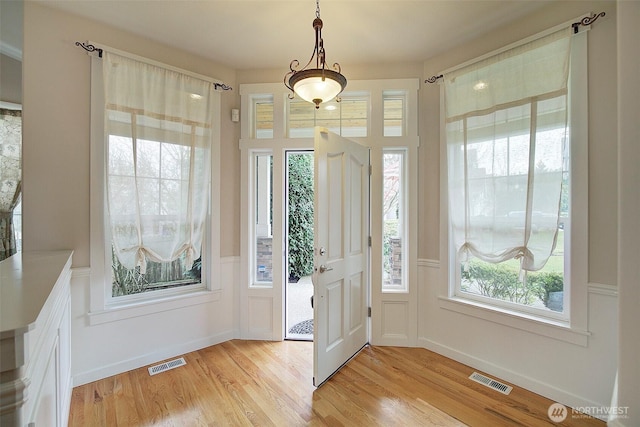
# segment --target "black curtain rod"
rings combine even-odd
[[[98,52],[98,56],[102,59],[103,49],[97,47],[91,44],[87,43],[76,42],[75,45],[80,47],[87,51],[88,52]]]
[[[572,25],[573,31],[574,29],[574,34],[577,34],[579,30],[579,25],[587,26],[591,24],[596,21],[599,17],[603,17],[605,16],[605,12],[601,12],[598,14],[594,14],[593,16],[589,17],[584,17],[581,21],[573,23]]]
[[[102,58],[103,49],[97,47],[91,44],[87,43],[76,42],[75,45],[82,48],[89,53],[93,52],[97,52],[99,58]],[[226,91],[233,88],[223,83],[214,82],[213,84],[215,89],[218,90],[218,89]]]
[[[574,34],[577,34],[581,25],[586,26],[590,25],[594,22],[600,17],[604,17],[606,12],[600,12],[600,13],[585,17],[578,22],[572,23],[571,26],[573,29]],[[426,79],[424,83],[434,83],[443,77],[443,73],[439,75],[434,75]]]

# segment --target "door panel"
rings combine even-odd
[[[342,226],[343,200],[343,192],[342,183],[344,179],[343,175],[344,171],[342,166],[343,160],[343,153],[328,153],[326,162],[327,166],[327,171],[326,180],[328,199],[327,207],[328,211],[328,222],[326,230],[322,230],[328,238],[328,261],[341,260],[343,257],[343,231]]]
[[[342,317],[344,296],[344,289],[342,281],[338,281],[330,284],[327,287],[327,299],[326,316],[328,324],[327,327],[327,337],[326,341],[327,345],[327,349],[331,349],[343,341]],[[331,313],[335,313],[337,315],[330,316]]]
[[[315,227],[314,320],[314,385],[322,384],[367,343],[369,334],[367,321],[369,266],[368,240],[369,232],[369,149],[318,127],[315,132]]]
[[[350,300],[351,306],[350,331],[352,332],[364,325],[362,323],[363,319],[363,300],[366,300],[363,276],[365,275],[361,272],[351,276],[350,281]],[[364,318],[366,321],[366,313]]]
[[[350,204],[349,208],[350,216],[350,250],[348,254],[353,255],[363,254],[363,238],[362,222],[363,208],[362,204],[363,196],[362,191],[365,190],[363,180],[365,178],[362,173],[365,165],[361,163],[361,159],[351,155],[349,159],[351,163],[350,168],[351,172],[350,179],[350,196],[348,200]],[[369,181],[367,172],[366,181]],[[366,167],[368,170],[368,158]],[[368,234],[368,229],[365,234]],[[366,189],[368,192],[368,185]]]

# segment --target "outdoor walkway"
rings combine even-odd
[[[287,283],[286,295],[288,308],[286,330],[287,331],[286,338],[313,340],[313,309],[310,303],[310,298],[313,294],[313,288],[311,276],[304,276],[296,283]],[[294,333],[289,331],[299,332]]]

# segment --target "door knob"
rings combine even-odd
[[[326,265],[322,264],[321,266],[320,264],[319,271],[320,273],[324,273],[324,272],[333,270],[333,268],[331,267],[327,267]]]

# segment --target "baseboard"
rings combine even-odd
[[[240,333],[238,340],[239,339],[249,341],[279,341],[274,335],[272,331],[264,331],[252,332],[250,331],[245,334]]]
[[[100,368],[78,374],[73,376],[73,387],[79,386],[85,384],[135,369],[154,363],[214,345],[234,339],[235,331],[227,331],[215,335],[174,346],[162,348],[158,351],[118,362],[110,365],[100,367]]]
[[[618,418],[611,420],[607,421],[607,426],[610,427],[631,427],[631,425],[629,425],[625,424],[625,420],[620,418]]]
[[[425,338],[418,338],[418,345],[424,348],[484,372],[488,374],[543,396],[554,401],[573,408],[582,407],[602,407],[603,405],[585,398],[566,391],[510,370],[501,367],[485,360],[467,354]],[[606,417],[603,421],[607,421]]]

